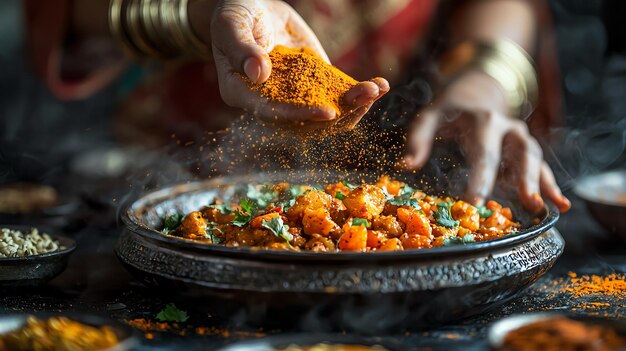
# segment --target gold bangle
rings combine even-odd
[[[145,56],[161,57],[162,55],[158,48],[154,48],[148,40],[143,28],[142,27],[142,12],[138,5],[141,5],[140,0],[128,0],[129,2],[126,15],[126,21],[129,36],[135,45]]]
[[[121,45],[124,51],[131,56],[138,56],[139,52],[128,37],[123,23],[124,11],[124,0],[111,0],[109,7],[108,21],[109,25],[109,29],[112,35]]]
[[[194,31],[189,20],[188,11],[189,0],[111,0],[109,7],[109,26],[112,34],[132,56],[139,58],[154,57],[164,58],[192,54],[202,57],[211,57],[211,50],[198,37]]]
[[[196,33],[193,29],[189,20],[188,11],[189,0],[179,0],[178,10],[181,28],[185,37],[190,45],[191,49],[200,57],[211,57],[211,51],[209,47],[203,42],[199,39]]]
[[[537,100],[538,90],[538,85],[533,63],[531,58],[521,47],[507,39],[502,39],[492,42],[464,42],[442,56],[439,67],[442,79],[441,83],[445,85],[450,83],[457,77],[469,69],[478,69],[490,76],[500,84],[505,93],[510,115],[525,119],[530,116]]]
[[[160,57],[171,57],[175,56],[175,49],[168,45],[161,35],[157,31],[159,23],[153,21],[155,8],[153,5],[159,3],[149,0],[140,0],[141,16],[142,25],[148,41],[151,43],[153,48],[158,49]],[[156,8],[157,14],[158,16],[158,8]]]

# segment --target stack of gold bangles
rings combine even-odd
[[[501,85],[506,95],[509,112],[512,117],[528,118],[532,112],[538,96],[538,83],[532,59],[525,50],[511,40],[505,39],[500,39],[492,42],[463,42],[441,57],[439,69],[444,84],[448,84],[468,69],[478,69],[489,75]]]
[[[171,58],[191,54],[203,57],[209,57],[211,53],[209,47],[202,42],[193,30],[189,21],[187,7],[190,0],[111,0],[109,8],[109,25],[112,35],[118,39],[127,51],[137,58],[155,57],[160,58]]]

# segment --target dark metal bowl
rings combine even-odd
[[[205,244],[164,235],[156,230],[165,214],[176,212],[189,212],[209,203],[216,196],[228,199],[236,193],[237,186],[252,181],[258,183],[282,181],[286,179],[284,174],[270,175],[265,174],[249,177],[218,178],[208,181],[179,185],[149,193],[131,204],[121,216],[126,226],[115,252],[128,269],[148,284],[175,286],[194,294],[218,296],[234,302],[220,307],[232,307],[233,313],[242,308],[248,322],[267,323],[281,318],[308,330],[334,330],[342,328],[363,332],[378,332],[400,327],[420,328],[479,313],[514,296],[549,270],[563,251],[564,242],[557,230],[550,230],[560,215],[553,205],[547,205],[540,224],[530,225],[530,217],[518,211],[517,218],[522,218],[527,226],[518,234],[491,241],[462,246],[454,246],[396,252],[354,253],[344,252],[324,254],[237,248]],[[291,182],[311,183],[305,179],[292,179]],[[271,312],[272,319],[264,318]],[[321,317],[327,322],[319,323]]]
[[[76,246],[74,240],[58,235],[48,229],[39,227],[39,231],[48,233],[52,239],[59,241],[60,245],[66,248],[58,251],[31,256],[10,258],[0,258],[0,288],[15,287],[30,287],[44,284],[58,275],[65,270],[70,254],[75,250]],[[0,225],[0,228],[7,228],[24,232],[30,230],[31,226],[15,225]]]
[[[0,316],[0,336],[7,333],[20,328],[25,324],[28,317],[33,316],[42,319],[47,319],[53,317],[66,317],[74,321],[95,327],[100,327],[107,326],[111,328],[118,338],[119,342],[113,347],[101,351],[126,351],[131,350],[138,345],[138,339],[134,330],[129,326],[107,318],[96,315],[72,312],[64,314],[56,313],[43,313],[21,314],[12,314]]]
[[[626,240],[626,169],[623,169],[591,176],[584,178],[577,183],[574,189],[575,193],[586,202],[587,208],[594,218],[608,231],[621,237]]]
[[[389,342],[383,342],[369,338],[350,335],[324,334],[315,335],[305,334],[289,334],[285,335],[275,336],[253,340],[238,342],[219,349],[216,351],[272,351],[276,349],[281,349],[286,348],[292,345],[303,347],[313,346],[322,343],[332,345],[343,345],[374,346],[380,346],[389,351],[395,351],[406,350],[402,345],[396,345]]]
[[[532,323],[563,317],[569,318],[590,325],[594,325],[612,328],[621,337],[626,338],[626,323],[612,319],[590,316],[573,315],[565,313],[538,312],[540,313],[533,313],[513,315],[502,319],[492,324],[489,329],[488,334],[488,342],[491,349],[499,351],[502,347],[506,336],[511,332]]]

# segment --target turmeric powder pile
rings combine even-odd
[[[597,294],[619,296],[626,296],[626,281],[624,275],[614,273],[606,276],[590,275],[577,276],[574,272],[569,272],[569,283],[563,286],[562,290],[576,297],[582,297]]]
[[[272,71],[268,80],[260,84],[253,84],[252,87],[260,92],[261,96],[266,97],[273,101],[287,103],[298,106],[309,106],[313,107],[328,106],[334,109],[339,117],[342,112],[342,98],[347,91],[358,83],[357,81],[337,68],[327,63],[312,50],[308,48],[294,49],[278,45],[269,54],[272,65]]]
[[[502,349],[509,351],[533,351],[537,350],[552,351],[577,351],[581,350],[610,351],[620,349],[626,345],[626,341],[616,333],[616,331],[610,328],[594,325],[588,325],[584,323],[567,318],[559,317],[532,323],[515,330],[506,335]]]

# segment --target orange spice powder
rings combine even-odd
[[[626,281],[624,275],[615,273],[606,276],[588,275],[577,276],[577,273],[569,272],[569,282],[562,287],[562,291],[570,294],[576,297],[581,297],[596,294],[615,296],[626,296]]]
[[[357,81],[337,68],[327,63],[312,50],[308,48],[294,49],[279,45],[272,50],[269,55],[272,65],[272,73],[266,82],[259,84],[252,84],[252,88],[258,90],[262,96],[277,102],[281,102],[303,107],[310,106],[328,106],[334,109],[339,117],[342,112],[342,98],[349,89],[356,85]]]

